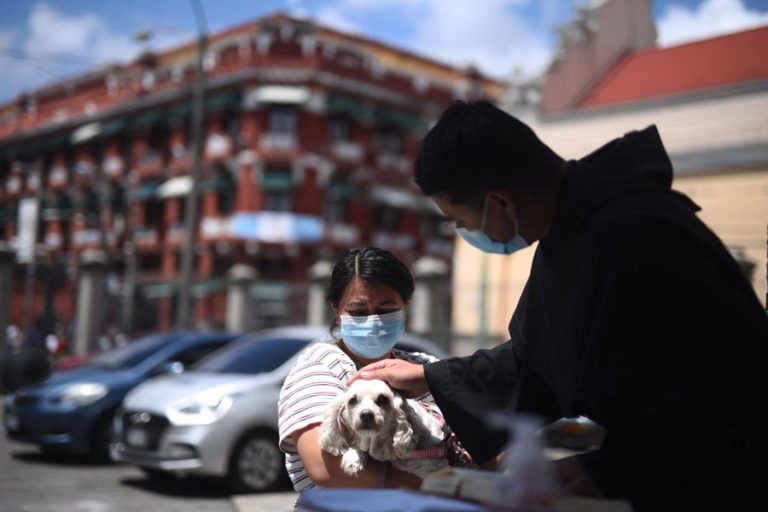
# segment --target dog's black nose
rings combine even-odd
[[[370,423],[374,421],[374,414],[372,411],[368,410],[362,410],[359,415],[361,422],[366,423]]]

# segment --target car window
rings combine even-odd
[[[258,340],[245,340],[216,352],[209,357],[201,361],[191,369],[195,371],[223,373],[256,374],[275,370],[308,344],[311,340],[290,338],[274,338]]]
[[[168,334],[157,334],[144,337],[131,342],[122,347],[108,351],[94,358],[91,363],[100,367],[112,369],[123,369],[132,368],[160,350],[173,340]]]
[[[189,367],[196,363],[203,358],[224,345],[223,341],[219,340],[219,341],[206,343],[187,348],[172,358],[173,361],[177,361],[183,364],[185,368]]]

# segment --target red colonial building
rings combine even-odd
[[[206,83],[200,216],[196,250],[193,315],[200,324],[222,324],[226,313],[226,275],[234,265],[244,263],[257,270],[251,290],[263,325],[305,320],[307,271],[317,260],[333,258],[352,245],[371,244],[392,250],[409,264],[424,255],[448,261],[452,258],[452,233],[412,183],[412,163],[426,129],[452,99],[498,98],[502,86],[471,69],[459,69],[361,37],[320,26],[309,20],[277,14],[212,35],[204,60]],[[193,43],[161,53],[146,53],[130,63],[88,73],[27,93],[0,108],[0,238],[19,248],[36,226],[37,257],[33,315],[42,331],[53,331],[55,322],[69,324],[75,314],[80,255],[85,249],[100,249],[107,255],[105,329],[111,324],[130,332],[173,326],[186,196],[191,188],[190,165],[191,99],[198,45]],[[22,257],[14,276],[11,322],[22,325],[25,263]],[[39,204],[38,222],[30,224],[23,219],[23,204]]]

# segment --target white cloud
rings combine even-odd
[[[136,45],[129,36],[118,34],[111,30],[104,20],[92,14],[70,15],[58,11],[44,1],[34,6],[27,23],[29,34],[24,46],[26,51],[32,53],[52,53],[78,56],[91,63],[122,60],[133,56],[136,52]]]
[[[0,47],[15,49],[13,53],[0,54],[0,66],[2,66],[4,79],[0,83],[0,102],[8,101],[24,89],[28,91],[50,83],[54,83],[72,75],[109,63],[127,60],[135,56],[139,48],[129,35],[117,33],[104,19],[92,14],[68,14],[42,0],[33,6],[23,28],[0,31]]]
[[[421,53],[455,65],[475,64],[482,72],[505,78],[515,67],[526,76],[534,75],[544,70],[548,63],[552,50],[544,35],[535,32],[521,15],[515,12],[515,7],[529,2],[531,0],[475,0],[471,2],[447,0],[339,0],[314,13],[319,22],[360,33],[360,29],[352,20],[366,11],[397,12],[403,17],[424,20],[413,24],[414,31],[396,43]]]
[[[657,22],[658,39],[660,46],[668,46],[748,29],[768,24],[768,13],[749,9],[742,0],[704,0],[698,7],[691,9],[678,5],[672,4],[665,9]]]

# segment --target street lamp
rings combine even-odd
[[[200,0],[189,0],[194,10],[198,31],[198,50],[193,98],[192,150],[192,162],[190,172],[192,186],[187,196],[184,221],[185,238],[182,253],[176,323],[178,329],[189,329],[191,325],[191,295],[192,275],[197,237],[199,183],[202,172],[202,149],[205,81],[204,60],[207,47],[207,32],[205,14]]]
[[[191,288],[193,277],[194,257],[196,250],[196,242],[199,202],[199,184],[202,173],[202,159],[205,79],[204,60],[208,44],[206,16],[200,0],[189,0],[194,12],[198,33],[197,42],[198,50],[197,54],[193,92],[192,130],[190,143],[192,154],[191,167],[189,173],[192,185],[186,199],[184,218],[184,231],[185,235],[181,256],[181,268],[179,274],[177,307],[176,314],[176,327],[182,330],[191,328]],[[151,29],[138,31],[133,38],[142,43],[146,43],[153,35],[155,31]],[[126,313],[131,314],[130,309]]]

